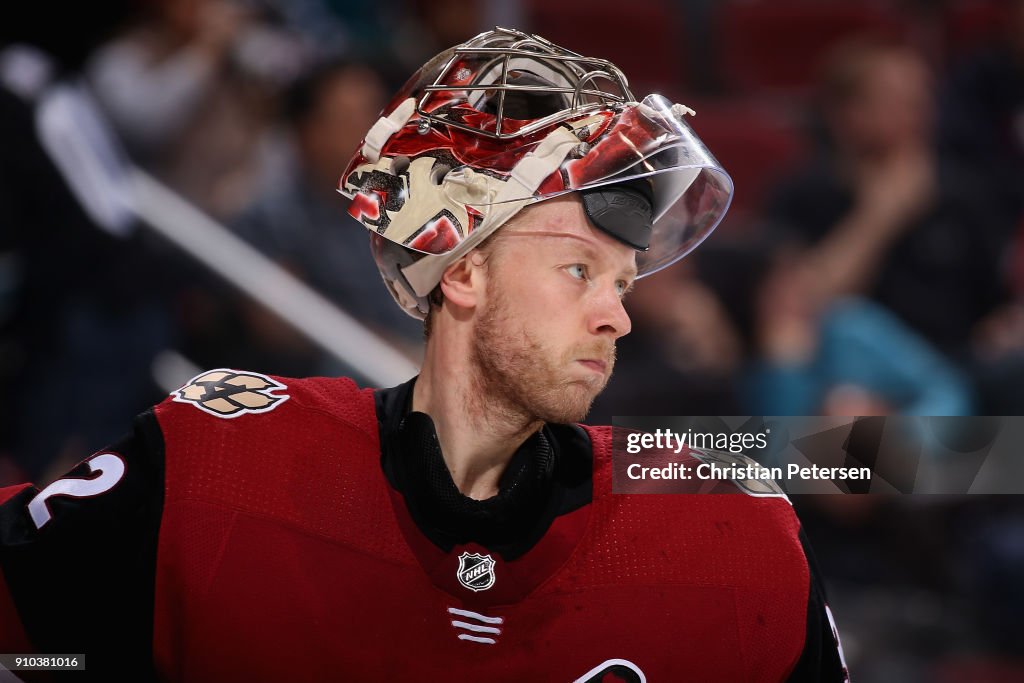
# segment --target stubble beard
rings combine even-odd
[[[611,374],[615,358],[614,345],[603,340],[586,347],[578,347],[561,354],[547,347],[530,333],[528,325],[515,321],[509,316],[501,296],[489,300],[478,321],[472,347],[472,359],[478,395],[491,411],[495,411],[507,419],[533,422],[537,420],[561,424],[580,422],[584,419],[597,395],[603,390]],[[608,371],[603,376],[594,373],[582,378],[571,371],[571,365],[579,358],[606,359]]]

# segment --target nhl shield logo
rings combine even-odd
[[[457,572],[457,577],[460,584],[466,588],[475,592],[486,590],[493,586],[496,580],[495,571],[496,561],[489,555],[482,555],[478,553],[472,553],[464,552],[459,558],[459,566]]]

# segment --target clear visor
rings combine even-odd
[[[641,103],[607,106],[588,114],[585,110],[542,138],[524,139],[522,145],[450,170],[441,181],[442,192],[452,203],[465,205],[484,217],[480,228],[496,221],[502,222],[526,205],[575,191],[643,178],[650,182],[654,223],[648,249],[637,256],[640,275],[650,274],[678,260],[702,242],[720,222],[729,207],[733,192],[733,181],[682,117],[689,111],[659,95],[649,95]]]

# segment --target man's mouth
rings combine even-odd
[[[590,369],[603,375],[606,371],[608,365],[606,361],[598,359],[582,359],[577,362]]]

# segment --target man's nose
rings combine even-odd
[[[594,334],[609,334],[614,339],[624,336],[631,331],[631,322],[629,316],[624,307],[622,299],[615,284],[603,286],[595,294],[595,298],[590,316],[589,327],[590,332]]]

